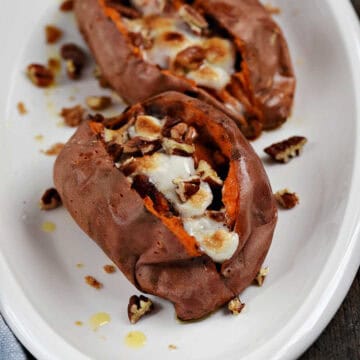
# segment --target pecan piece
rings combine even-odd
[[[208,28],[208,24],[205,18],[197,11],[192,7],[190,5],[184,4],[179,10],[179,14],[182,19],[186,22],[192,31],[196,34],[201,35],[204,30]]]
[[[283,189],[275,193],[275,198],[280,206],[285,209],[291,209],[298,205],[300,201],[298,195],[295,193],[291,192],[287,189]]]
[[[75,105],[74,107],[68,108],[64,108],[62,109],[60,114],[63,118],[66,125],[71,127],[75,127],[79,125],[83,120],[84,112],[85,114],[85,109],[80,105]]]
[[[84,278],[86,283],[90,286],[98,290],[102,288],[103,286],[103,284],[97,280],[97,279],[92,276],[89,276],[89,275]]]
[[[292,158],[300,155],[302,149],[307,142],[307,138],[300,136],[294,136],[281,142],[275,143],[268,147],[264,149],[264,152],[268,154],[272,159],[278,162],[286,163]]]
[[[161,144],[159,140],[149,140],[139,136],[137,136],[127,141],[123,146],[123,150],[125,154],[134,154],[132,155],[140,154],[145,155],[150,154],[160,149],[161,148]]]
[[[58,72],[61,68],[61,64],[59,60],[55,58],[50,57],[48,60],[48,67],[54,74]]]
[[[200,187],[200,179],[198,176],[194,176],[190,178],[185,180],[186,179],[178,178],[174,179],[173,182],[177,186],[176,190],[175,190],[180,200],[184,203],[196,193],[199,191]]]
[[[86,103],[88,107],[89,107],[93,110],[98,111],[104,110],[111,106],[112,104],[112,98],[108,96],[88,96],[86,99]]]
[[[211,210],[206,210],[205,215],[210,218],[218,222],[220,222],[225,224],[226,222],[226,216],[224,212],[223,211]]]
[[[149,313],[153,310],[153,304],[151,300],[145,296],[142,295],[138,296],[134,295],[130,297],[128,305],[128,317],[131,324],[135,324],[137,321],[145,315]]]
[[[52,71],[43,65],[39,64],[30,64],[27,68],[27,74],[33,84],[39,87],[48,87],[54,83],[54,75]]]
[[[200,160],[198,164],[198,166],[196,170],[197,174],[200,176],[202,180],[206,182],[210,185],[217,186],[221,186],[223,183],[222,179],[218,176],[215,170],[211,168],[211,166],[204,160]]]
[[[62,30],[57,27],[53,25],[47,25],[45,28],[45,32],[46,42],[49,44],[53,44],[60,40],[63,34]]]
[[[163,138],[162,145],[164,149],[167,154],[183,156],[190,156],[194,153],[195,149],[194,145],[182,143],[180,143],[174,140],[167,138]]]
[[[170,137],[174,140],[181,143],[185,143],[190,145],[194,142],[198,135],[198,134],[195,128],[191,126],[189,126],[185,123],[184,122],[180,122],[174,126],[170,129]]]
[[[71,79],[79,79],[81,76],[84,67],[86,63],[86,55],[84,51],[77,45],[72,43],[67,43],[69,44],[64,44],[61,48],[61,54],[62,58],[66,61],[66,66],[68,77]]]
[[[255,283],[256,282],[258,286],[262,286],[266,277],[267,276],[269,272],[269,268],[267,267],[265,268],[261,268],[258,273],[255,279]]]
[[[119,168],[124,174],[125,176],[129,176],[133,174],[137,169],[137,164],[134,158],[132,157],[122,163]]]
[[[197,70],[201,65],[206,57],[206,51],[201,47],[197,45],[188,47],[181,51],[177,54],[174,61],[173,66],[174,71],[180,74],[183,74],[189,71],[193,70]]]
[[[234,315],[239,315],[245,306],[245,304],[240,301],[239,297],[234,297],[228,304],[228,310]]]
[[[116,272],[116,269],[114,265],[104,265],[103,267],[104,271],[108,274],[111,274]]]
[[[19,103],[18,101],[17,108],[20,115],[24,115],[28,112],[24,103],[20,101]]]
[[[128,35],[131,42],[134,46],[143,48],[144,49],[149,49],[153,46],[153,42],[154,42],[152,38],[143,34],[139,32],[129,32]]]
[[[51,210],[61,206],[62,202],[60,197],[56,189],[54,188],[48,188],[44,193],[41,198],[40,202],[40,206],[41,210]]]
[[[64,1],[63,1],[59,8],[61,10],[59,11],[67,12],[72,11],[74,6],[74,0],[66,0]]]

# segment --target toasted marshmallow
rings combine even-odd
[[[224,70],[220,67],[214,66],[205,63],[198,69],[190,72],[185,76],[188,78],[195,81],[198,85],[217,90],[222,90],[230,81],[230,75]]]
[[[163,12],[166,2],[165,0],[130,0],[131,4],[139,11],[144,15],[156,14],[160,14]]]
[[[121,128],[117,130],[113,130],[105,128],[104,131],[104,138],[105,142],[114,142],[121,145],[127,141],[128,139],[128,126],[126,125]]]
[[[134,126],[129,129],[129,133],[130,137],[140,136],[146,139],[153,140],[158,139],[161,134],[162,125],[160,120],[153,116],[139,115],[136,119]]]
[[[202,251],[215,261],[221,263],[231,258],[237,249],[239,242],[238,234],[234,232],[230,232],[224,225],[209,218],[201,217],[202,218],[188,219],[183,220],[185,230],[191,235],[195,237]]]

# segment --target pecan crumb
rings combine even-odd
[[[264,4],[264,6],[267,12],[271,15],[277,15],[281,14],[281,10],[280,8],[269,3],[265,3],[267,4]]]
[[[198,35],[202,34],[202,33],[208,26],[208,24],[206,20],[199,12],[189,5],[185,3],[179,10],[179,14],[181,18],[185,21],[193,32]]]
[[[28,112],[26,108],[24,103],[22,102],[18,102],[17,107],[18,111],[20,115],[24,115]]]
[[[63,33],[61,29],[53,25],[47,25],[45,28],[45,32],[46,42],[49,44],[54,44],[59,41],[63,34]]]
[[[291,209],[295,207],[295,206],[299,204],[299,198],[297,194],[289,191],[288,189],[284,189],[275,193],[275,198],[280,206],[285,209]]]
[[[51,57],[48,60],[48,68],[54,73],[59,72],[59,71],[61,68],[61,64],[59,60],[55,58]]]
[[[67,0],[63,1],[59,8],[61,10],[59,11],[67,12],[72,11],[74,6],[74,1],[72,0]]]
[[[61,206],[62,202],[60,197],[56,189],[54,188],[48,188],[44,193],[41,198],[40,202],[40,206],[41,210],[49,210],[54,209],[60,206]]]
[[[151,312],[153,309],[153,304],[151,300],[145,296],[142,295],[138,296],[134,295],[130,297],[128,307],[128,317],[131,323],[134,324],[142,317],[146,314]]]
[[[67,74],[69,78],[75,80],[80,78],[84,67],[86,63],[86,55],[84,51],[77,45],[72,43],[67,43],[69,44],[64,44],[61,48],[61,54],[62,58],[66,61],[66,66]]]
[[[61,151],[63,149],[64,145],[63,143],[56,143],[50,147],[50,148],[46,150],[42,150],[40,151],[46,155],[50,156],[54,156],[58,155]]]
[[[177,348],[177,346],[173,344],[169,344],[168,347],[169,350],[176,350]]]
[[[54,80],[54,75],[52,71],[48,68],[41,64],[34,64],[36,63],[28,65],[27,70],[27,75],[34,85],[38,86],[39,87],[48,87],[53,84]]]
[[[85,276],[85,282],[90,286],[98,290],[102,288],[103,288],[103,284],[93,277],[88,275],[89,276]]]
[[[86,99],[86,103],[88,107],[89,107],[93,110],[98,111],[104,110],[111,106],[112,104],[112,98],[108,96],[88,96]]]
[[[258,286],[262,286],[265,280],[265,279],[269,272],[269,268],[267,267],[263,268],[261,268],[256,276],[255,281],[256,282]]]
[[[66,125],[71,127],[75,127],[79,125],[83,121],[83,117],[85,112],[85,109],[80,105],[75,105],[74,107],[68,108],[64,108],[62,109],[60,114],[63,118]]]
[[[240,297],[236,297],[229,301],[228,306],[228,310],[234,315],[239,315],[245,306],[245,304],[241,302],[242,301],[238,298]]]
[[[104,267],[103,268],[106,273],[111,274],[116,272],[116,270],[115,266],[111,265],[104,265]]]
[[[286,163],[292,158],[300,155],[302,149],[307,142],[307,138],[300,136],[294,136],[281,142],[275,143],[268,147],[264,149],[264,152],[268,154],[272,159],[278,162]]]
[[[200,177],[196,176],[194,176],[188,179],[177,178],[173,180],[173,183],[177,186],[176,190],[175,190],[180,200],[184,203],[189,200],[192,196],[198,192],[200,188]]]

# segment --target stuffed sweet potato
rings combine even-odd
[[[100,115],[94,116],[91,121],[83,123],[62,150],[55,163],[54,176],[55,185],[67,209],[79,225],[104,251],[139,290],[173,301],[178,318],[186,320],[203,317],[236,296],[254,280],[262,264],[271,242],[277,218],[277,212],[270,186],[261,162],[232,120],[223,113],[203,102],[175,92],[168,92],[135,105],[116,118],[105,119]]]
[[[295,79],[287,45],[281,30],[258,0],[198,0],[194,2],[186,2],[182,0],[75,0],[75,11],[80,30],[89,45],[104,76],[115,90],[130,104],[132,104],[165,91],[172,90],[181,92],[196,93],[197,97],[219,108],[234,120],[247,138],[256,138],[263,129],[272,129],[282,124],[290,114],[295,88]]]

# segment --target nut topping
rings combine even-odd
[[[108,265],[104,265],[103,267],[104,271],[108,274],[112,274],[116,272],[116,269],[114,265],[106,264]]]
[[[228,304],[228,310],[234,315],[239,315],[245,306],[245,304],[240,301],[239,297],[235,297],[235,298],[231,300]]]
[[[272,159],[278,162],[286,163],[292,158],[300,155],[302,149],[307,142],[307,138],[300,136],[293,136],[286,140],[276,143],[275,143],[268,147],[264,149],[264,152],[268,154]]]
[[[174,140],[167,138],[163,138],[162,145],[166,153],[172,155],[186,156],[190,156],[194,153],[195,149],[194,145],[187,144],[183,143],[180,143]]]
[[[63,117],[65,124],[71,127],[75,127],[79,125],[83,120],[83,118],[85,110],[81,105],[76,105],[76,106],[69,108],[63,108],[61,111],[60,115]]]
[[[60,197],[56,189],[54,188],[48,188],[42,196],[40,202],[40,206],[41,210],[51,210],[61,206],[62,202]]]
[[[63,34],[62,30],[57,27],[53,25],[48,25],[45,27],[45,31],[46,41],[48,44],[53,44],[57,42],[61,38]]]
[[[182,19],[188,24],[191,30],[195,33],[199,35],[203,32],[202,31],[208,27],[208,24],[204,17],[192,7],[186,4],[179,9],[179,14]]]
[[[182,75],[187,72],[193,70],[197,70],[201,65],[206,57],[206,51],[202,47],[198,46],[191,46],[181,51],[177,54],[173,64],[174,71]]]
[[[209,164],[204,160],[200,160],[200,161],[197,168],[197,172],[203,181],[204,181],[210,184],[208,185],[212,185],[221,186],[224,182],[220,179],[215,170],[213,170]]]
[[[92,276],[85,276],[85,282],[90,286],[98,290],[102,288],[103,286],[103,284],[97,280],[97,279]]]
[[[73,9],[74,4],[74,0],[65,0],[60,6],[60,11],[67,12],[72,11]]]
[[[197,132],[195,128],[191,126],[189,126],[185,123],[184,122],[180,122],[171,128],[170,133],[171,138],[176,141],[180,143],[185,143],[190,145],[193,144],[193,143],[197,136]]]
[[[186,179],[178,178],[174,179],[173,182],[177,186],[176,190],[175,190],[180,200],[184,203],[195,194],[199,191],[200,187],[200,179],[198,176],[194,176],[190,178],[185,180]]]
[[[295,207],[295,206],[299,204],[299,198],[297,194],[289,191],[288,189],[284,189],[275,193],[275,198],[280,206],[285,209],[291,209]]]
[[[136,155],[134,154],[140,153],[143,155],[150,154],[156,151],[161,148],[160,141],[158,140],[149,140],[139,136],[131,139],[126,142],[123,146],[123,150],[125,154],[131,154]]]
[[[226,223],[226,216],[224,211],[208,210],[205,213],[206,216],[218,222],[225,223]]]
[[[267,276],[269,272],[269,268],[267,267],[265,268],[261,268],[258,273],[255,279],[255,282],[259,285],[257,286],[262,286],[266,277]]]
[[[52,71],[43,65],[39,64],[30,64],[27,68],[27,74],[33,84],[39,87],[48,87],[54,83],[54,75]]]
[[[93,110],[98,111],[104,110],[111,106],[112,102],[112,98],[108,96],[88,96],[86,99],[86,103],[88,107],[89,107]]]
[[[61,51],[61,55],[64,60],[66,60],[66,66],[68,77],[72,79],[76,79],[80,78],[84,67],[86,63],[86,55],[84,51],[80,47],[75,44],[70,43],[62,46]]]
[[[131,324],[135,324],[141,318],[145,315],[149,313],[153,310],[153,304],[151,300],[145,296],[142,295],[138,296],[134,295],[130,297],[128,307],[128,317]]]

